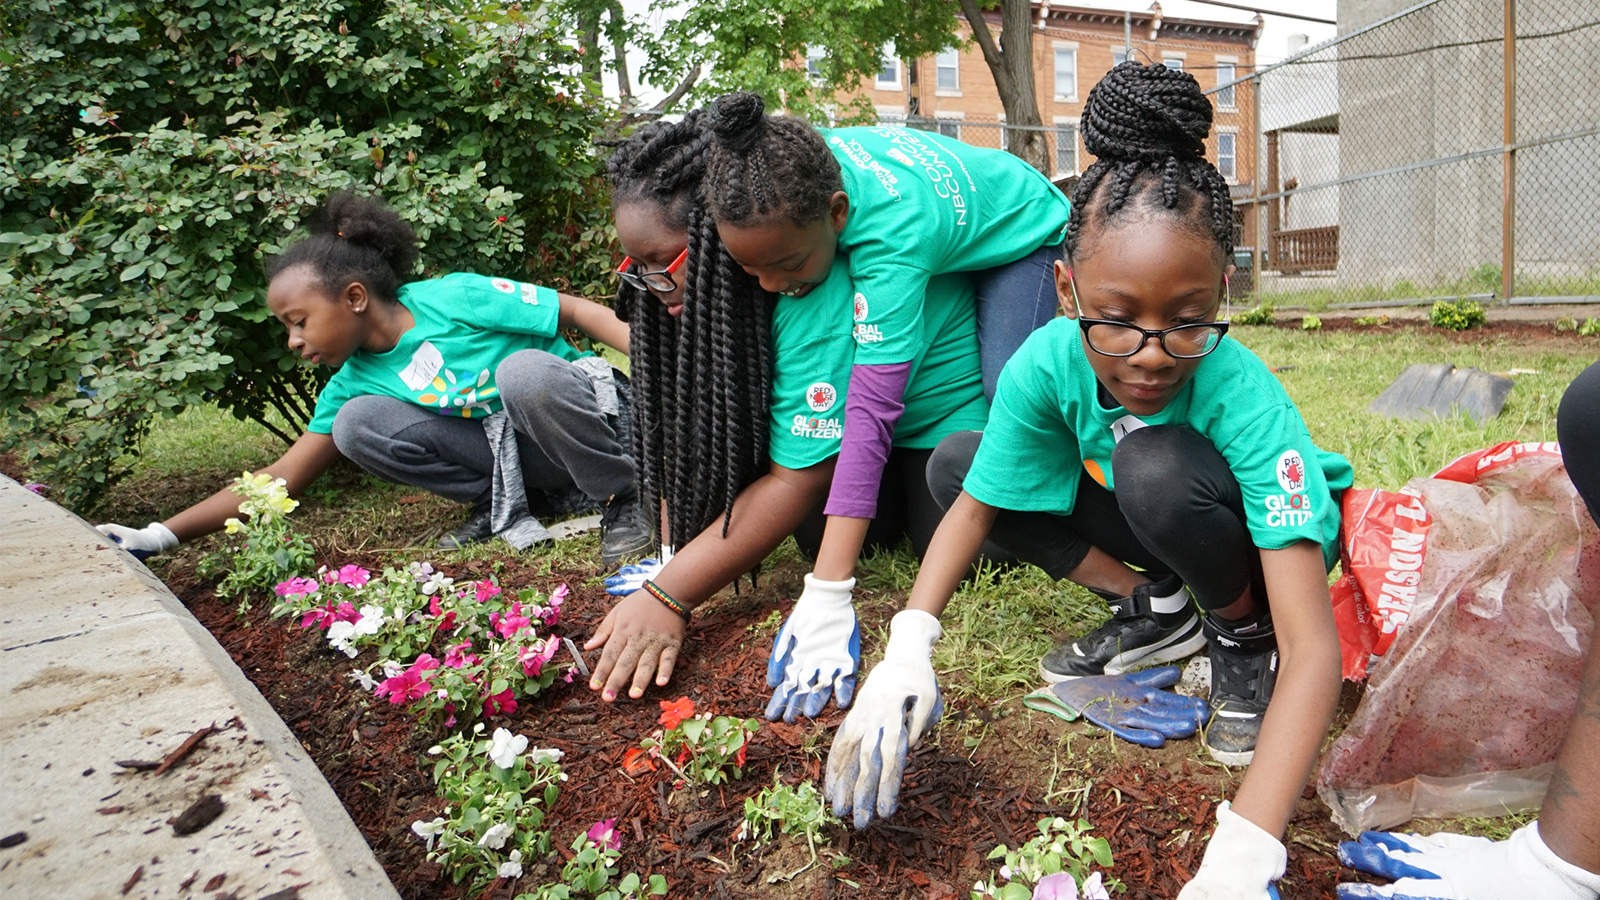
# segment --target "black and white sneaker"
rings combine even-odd
[[[1075,678],[1108,674],[1120,674],[1133,668],[1158,664],[1187,657],[1206,645],[1200,622],[1180,581],[1174,577],[1159,583],[1139,586],[1130,596],[1109,600],[1112,618],[1083,636],[1068,641],[1045,655],[1039,665],[1040,676],[1048,683],[1057,683]]]
[[[1246,623],[1222,623],[1214,616],[1207,615],[1203,629],[1211,660],[1211,720],[1204,732],[1203,742],[1212,757],[1227,766],[1246,766],[1252,761],[1263,718],[1275,686],[1279,656],[1271,621],[1264,618]]]
[[[630,492],[613,496],[607,503],[601,518],[601,555],[603,564],[610,565],[625,559],[636,559],[656,552],[656,541],[653,528],[643,515],[635,492]]]
[[[475,510],[465,522],[439,539],[436,544],[438,549],[453,550],[484,541],[493,536],[492,521],[492,507],[486,506],[480,510]]]

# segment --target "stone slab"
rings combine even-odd
[[[26,832],[26,841],[0,851],[0,896],[7,898],[198,898],[220,876],[215,893],[251,900],[295,888],[304,900],[398,900],[398,894],[327,782],[286,726],[211,635],[148,570],[81,519],[0,476],[0,795],[0,837]],[[164,775],[125,769],[117,761],[159,761],[197,730],[214,724],[219,729]],[[223,802],[221,815],[195,833],[180,837],[168,821],[208,794]]]

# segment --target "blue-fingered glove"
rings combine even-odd
[[[860,659],[860,632],[852,601],[854,578],[839,582],[823,581],[807,573],[803,592],[775,639],[767,669],[767,685],[775,689],[765,711],[766,719],[793,723],[798,715],[817,717],[832,696],[841,710],[851,706]]]
[[[665,562],[653,557],[640,560],[636,563],[622,566],[616,574],[603,580],[606,593],[613,596],[625,596],[641,589],[645,581],[654,579],[664,567]]]
[[[153,522],[142,529],[135,529],[111,523],[96,526],[97,530],[109,537],[138,560],[143,561],[150,557],[175,548],[180,544],[179,539],[170,530],[160,523]]]
[[[1506,841],[1444,833],[1427,836],[1386,832],[1365,832],[1355,841],[1341,843],[1337,851],[1341,862],[1353,869],[1396,880],[1391,885],[1339,884],[1339,900],[1369,900],[1376,897],[1399,900],[1593,900],[1600,895],[1600,876],[1564,861],[1544,844],[1536,821],[1515,831]]]
[[[943,632],[937,618],[921,610],[904,610],[891,619],[890,634],[884,658],[868,675],[855,705],[836,734],[828,756],[824,791],[834,815],[842,819],[850,817],[857,831],[866,828],[874,816],[891,816],[897,809],[900,785],[909,751],[918,744],[926,731],[943,713],[943,702],[931,661],[932,648]]]
[[[1211,712],[1203,700],[1160,690],[1178,682],[1182,672],[1177,666],[1165,666],[1124,674],[1077,678],[1051,685],[1050,690],[1064,707],[1081,715],[1089,721],[1123,739],[1145,747],[1161,747],[1167,739],[1191,736],[1206,723]]]

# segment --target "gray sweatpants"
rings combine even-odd
[[[496,370],[495,381],[517,437],[525,485],[531,491],[559,492],[574,487],[599,504],[635,488],[635,466],[619,441],[614,419],[600,410],[590,376],[559,356],[529,348],[506,357]],[[441,415],[417,405],[388,396],[366,395],[347,400],[335,417],[332,434],[339,451],[366,471],[390,481],[422,488],[456,501],[488,509],[495,461],[481,420]]]

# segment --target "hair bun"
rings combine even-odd
[[[308,221],[309,230],[314,234],[330,234],[355,246],[368,248],[379,253],[396,274],[403,277],[410,274],[418,256],[416,232],[395,211],[378,199],[361,197],[347,189],[330,195],[322,207],[312,214]]]
[[[719,144],[736,153],[745,153],[759,141],[765,130],[764,102],[759,95],[748,92],[736,92],[720,96],[713,106],[710,118],[712,130]]]
[[[1102,160],[1158,160],[1173,156],[1180,159],[1205,157],[1205,140],[1212,127],[1213,109],[1193,75],[1162,65],[1143,65],[1131,60],[1115,67],[1090,90],[1083,113],[1082,132],[1087,151]]]

